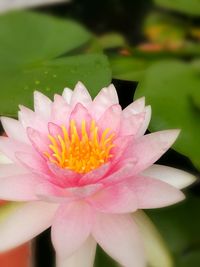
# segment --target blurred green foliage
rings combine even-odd
[[[0,100],[0,114],[14,116],[16,116],[17,106],[20,103],[28,106],[32,106],[32,92],[37,89],[52,97],[55,92],[61,93],[65,86],[73,87],[79,79],[90,89],[93,96],[97,93],[100,88],[110,83],[111,79],[111,73],[107,59],[102,53],[94,54],[91,53],[87,54],[87,49],[93,41],[93,36],[81,26],[74,22],[69,20],[63,20],[53,17],[35,13],[27,12],[16,12],[0,16],[0,79],[1,83]]]
[[[193,16],[199,16],[200,14],[200,1],[198,0],[154,0],[155,3],[159,6],[172,10],[187,14]]]

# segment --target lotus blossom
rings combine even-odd
[[[0,137],[0,151],[10,160],[5,164],[0,165],[0,199],[21,202],[6,222],[0,224],[0,252],[19,245],[31,239],[46,229],[51,226],[52,241],[57,255],[57,266],[92,267],[97,243],[113,258],[121,265],[127,267],[141,267],[146,266],[146,259],[140,232],[134,218],[136,210],[164,207],[175,203],[184,199],[184,195],[178,188],[182,187],[180,181],[182,176],[185,183],[190,183],[193,178],[185,172],[172,168],[154,164],[176,140],[180,130],[166,130],[144,135],[149,123],[151,115],[151,106],[145,106],[145,99],[141,98],[135,101],[122,111],[114,85],[103,88],[93,100],[83,84],[78,82],[73,92],[70,88],[65,88],[62,95],[55,95],[53,102],[40,92],[34,91],[34,111],[21,105],[17,120],[5,117],[1,118],[4,129],[8,137]]]

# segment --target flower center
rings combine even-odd
[[[50,147],[50,152],[44,152],[44,154],[48,159],[51,162],[62,168],[70,169],[78,173],[86,173],[97,168],[108,161],[113,157],[111,150],[114,146],[113,141],[115,135],[110,133],[109,133],[111,129],[107,128],[100,134],[97,126],[94,120],[92,120],[88,131],[86,128],[86,124],[84,119],[81,123],[79,131],[77,128],[76,122],[73,120],[70,121],[70,126],[68,132],[65,126],[61,126],[62,131],[61,134],[56,136],[48,135],[50,142],[49,149]]]

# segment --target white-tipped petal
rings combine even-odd
[[[133,102],[129,105],[123,110],[124,116],[128,116],[137,114],[143,112],[145,107],[145,97],[142,97],[138,99]]]
[[[91,104],[92,103],[92,99],[87,89],[83,84],[83,83],[79,81],[76,85],[73,92],[71,99],[71,103],[70,103],[72,107],[73,108],[77,103],[81,103],[84,107],[88,108]]]
[[[57,257],[56,262],[56,267],[93,267],[95,258],[96,248],[96,241],[90,236],[84,244],[70,257],[64,260]]]
[[[34,94],[34,108],[35,112],[41,116],[45,119],[49,119],[51,114],[51,106],[52,102],[48,97],[41,93],[37,91],[35,91]]]
[[[8,137],[12,138],[18,141],[25,143],[30,143],[27,137],[25,128],[22,125],[19,121],[12,118],[5,117],[1,117],[1,119],[2,125]]]
[[[92,105],[91,111],[95,119],[98,120],[107,109],[113,105],[118,104],[119,104],[118,96],[115,88],[114,85],[111,84],[110,86],[103,88],[102,88],[98,94],[94,99]]]
[[[139,137],[143,135],[144,135],[144,134],[146,131],[149,125],[151,118],[151,112],[152,114],[151,106],[146,106],[144,110],[145,114],[145,117],[143,122],[142,125],[137,133],[137,137]]]
[[[70,104],[71,100],[71,99],[73,92],[70,88],[64,88],[64,90],[62,94],[63,97],[67,103],[68,104]]]
[[[143,171],[142,175],[146,176],[160,180],[165,182],[179,189],[182,189],[190,185],[195,182],[196,178],[195,176],[185,171],[181,170],[171,167],[160,165],[155,164],[144,171]]]
[[[39,202],[19,203],[13,203],[4,205],[0,207],[0,253],[5,251],[16,247],[28,241],[36,236],[46,229],[51,226],[54,215],[57,208],[57,204],[50,204],[43,202]]]
[[[127,267],[145,267],[145,261],[146,261],[144,253],[143,247],[140,236],[139,231],[133,219],[130,214],[119,215],[115,214],[111,215],[112,214],[97,213],[96,218],[92,233],[95,239],[100,246],[113,258],[121,265]]]
[[[138,211],[134,213],[133,212],[133,217],[138,226],[140,230],[141,236],[143,240],[146,255],[147,259],[148,262],[151,267],[174,267],[173,263],[172,258],[160,234],[154,225],[146,214],[142,211]]]

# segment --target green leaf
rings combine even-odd
[[[147,58],[143,57],[137,57],[129,56],[123,57],[125,56],[114,55],[116,56],[109,56],[109,59],[112,71],[113,78],[125,80],[129,80],[138,81],[141,79],[144,74],[144,73],[147,68],[151,63]]]
[[[162,0],[154,0],[155,4],[156,4],[160,6],[165,8],[170,9],[187,14],[187,15],[196,16],[200,15],[200,1],[198,0]]]
[[[192,196],[188,196],[187,200],[180,204],[170,207],[163,209],[152,210],[147,212],[155,224],[158,228],[172,253],[175,260],[175,267],[199,267],[200,263],[200,238],[199,234],[200,217],[200,213],[198,212],[198,208],[200,205],[200,198],[190,195]]]
[[[165,62],[154,63],[146,72],[145,76],[139,85],[136,91],[136,97],[145,96],[148,104],[152,105],[153,114],[149,130],[156,131],[164,129],[177,128],[181,128],[181,133],[174,147],[175,150],[189,157],[196,166],[200,168],[200,112],[194,103],[193,98],[199,98],[200,94],[200,78],[199,73],[193,66],[183,63],[180,61],[163,61]]]
[[[60,93],[64,87],[73,87],[80,80],[90,89],[93,96],[97,93],[100,88],[110,83],[111,79],[111,73],[107,59],[102,53],[96,54],[83,54],[83,48],[89,46],[93,39],[92,35],[86,30],[76,23],[68,20],[63,20],[53,17],[30,12],[18,12],[5,15],[0,17],[0,81],[1,85],[0,96],[0,114],[12,116],[16,116],[17,104],[23,104],[27,106],[32,106],[32,94],[35,89],[43,92],[50,97],[55,93]]]

